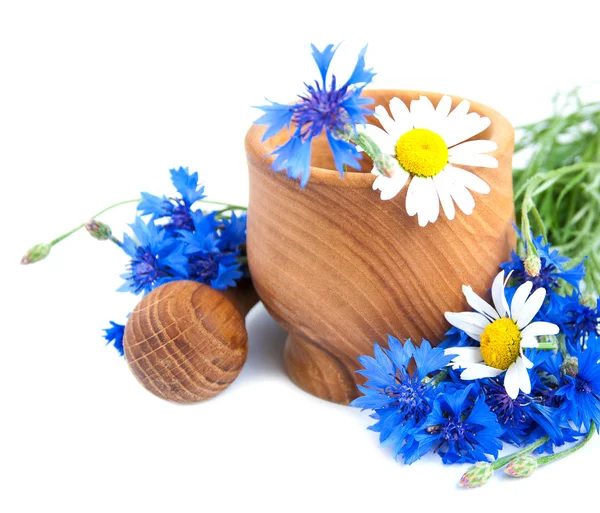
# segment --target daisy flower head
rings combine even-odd
[[[518,287],[509,306],[505,293],[506,281],[502,270],[494,280],[492,287],[493,306],[481,298],[468,286],[463,286],[463,292],[468,303],[475,311],[458,313],[446,312],[445,317],[449,323],[468,334],[471,338],[479,343],[479,347],[454,347],[446,349],[446,353],[459,355],[451,361],[454,368],[462,368],[461,379],[468,380],[483,378],[493,378],[505,373],[504,386],[509,397],[516,400],[520,390],[527,395],[531,392],[531,383],[528,371],[534,365],[525,355],[523,349],[538,347],[537,336],[558,335],[559,327],[553,323],[538,321],[532,322],[542,306],[546,296],[546,289],[539,288],[532,292],[533,283],[529,280]]]
[[[337,49],[331,44],[321,51],[311,44],[312,54],[320,72],[321,80],[315,81],[314,85],[305,84],[306,89],[297,102],[290,104],[281,104],[273,102],[269,105],[257,107],[265,112],[254,124],[267,125],[263,141],[275,136],[284,128],[295,127],[291,137],[285,144],[276,148],[271,154],[276,156],[272,168],[276,171],[286,170],[289,178],[296,179],[300,178],[301,187],[305,188],[310,176],[311,145],[314,138],[325,132],[332,151],[336,168],[343,178],[345,165],[358,169],[361,156],[356,147],[347,140],[347,131],[355,131],[356,124],[366,124],[365,116],[372,112],[364,106],[373,102],[371,98],[360,98],[362,91],[375,75],[365,64],[366,47],[360,52],[354,69],[349,79],[339,86],[335,75],[331,75],[329,86],[327,80],[331,61]]]
[[[440,204],[449,221],[455,218],[455,203],[463,213],[470,216],[476,204],[470,191],[486,194],[490,191],[489,185],[476,175],[459,167],[463,165],[490,168],[498,167],[498,159],[486,153],[497,150],[497,144],[490,140],[469,140],[490,126],[491,120],[474,112],[469,113],[470,103],[463,99],[451,112],[452,100],[450,96],[444,95],[435,107],[426,95],[410,102],[410,109],[400,98],[394,97],[389,104],[390,116],[382,105],[376,107],[375,116],[383,128],[373,125],[366,125],[363,130],[380,148],[383,153],[392,157],[395,169],[392,177],[385,176],[375,165],[371,173],[377,175],[372,188],[381,191],[381,200],[393,199],[410,180],[406,198],[406,211],[411,216],[417,215],[420,227],[437,221],[440,211]]]

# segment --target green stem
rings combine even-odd
[[[505,456],[494,461],[491,465],[494,471],[499,469],[505,466],[511,461],[516,458],[530,453],[537,448],[541,446],[549,440],[549,436],[544,436],[531,444],[516,452],[510,455]]]
[[[525,196],[522,202],[521,213],[521,233],[524,240],[526,244],[526,254],[528,255],[531,253],[537,256],[537,252],[533,243],[531,236],[531,232],[529,218],[529,211],[533,204],[533,202],[526,192]]]
[[[229,206],[231,207],[224,208],[217,211],[213,212],[216,216],[217,218],[224,217],[230,217],[221,215],[227,212],[236,210],[240,210],[241,208],[237,206]]]
[[[113,236],[111,235],[108,240],[109,240],[115,244],[120,247],[123,247],[123,243]]]
[[[566,346],[566,339],[564,334],[560,334],[557,336],[558,342],[558,348],[563,358],[566,358],[570,356]]]
[[[445,379],[448,375],[449,371],[445,369],[441,371],[431,380],[431,384],[434,388],[435,387]]]
[[[198,200],[199,202],[204,203],[219,205],[227,207],[227,208],[222,211],[233,210],[248,210],[248,206],[235,205],[227,203],[222,202],[203,199],[202,200]]]
[[[219,214],[231,210],[247,210],[246,206],[237,205],[216,201],[202,199],[198,202],[224,206],[227,207],[217,212]],[[112,209],[126,204],[137,203],[141,202],[141,198],[136,199],[126,200],[114,204],[102,210],[89,219],[94,219],[99,216]],[[76,227],[51,241],[48,245],[53,246],[60,242],[71,235],[84,227],[86,223],[82,223]],[[120,244],[117,240],[112,241]]]
[[[136,199],[132,200],[127,200],[119,202],[108,207],[102,210],[90,218],[94,219],[104,213],[112,209],[125,204],[134,203],[139,203],[142,199]],[[55,245],[66,238],[71,235],[85,226],[85,223],[83,223],[78,226],[50,242],[50,247]]]
[[[540,350],[553,350],[553,351],[557,349],[557,345],[552,342],[539,342],[538,345],[537,349]]]
[[[373,139],[364,132],[357,133],[353,126],[348,125],[344,131],[340,131],[338,135],[343,140],[354,144],[361,147],[364,151],[371,159],[378,172],[385,176],[390,177],[394,175],[394,166],[392,157],[383,153]]]
[[[590,425],[589,431],[584,439],[578,444],[570,448],[559,453],[538,458],[537,457],[537,462],[538,466],[542,466],[558,460],[562,459],[579,450],[583,447],[590,441],[594,434],[595,430],[595,424],[593,420]]]

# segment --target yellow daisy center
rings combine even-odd
[[[448,161],[448,148],[443,139],[440,135],[430,130],[422,128],[415,128],[403,134],[398,140],[395,147],[397,159],[402,168],[414,175],[425,177],[433,177],[443,170]]]
[[[520,353],[521,332],[514,321],[509,318],[501,318],[488,325],[481,336],[480,347],[482,356],[486,364],[495,368],[505,370],[516,361]]]

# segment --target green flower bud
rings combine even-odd
[[[49,254],[52,246],[49,244],[38,244],[29,249],[26,254],[22,257],[21,262],[22,265],[25,265],[37,262],[46,258]]]
[[[492,476],[494,471],[491,465],[486,462],[478,462],[467,470],[467,471],[462,477],[459,483],[460,487],[471,488],[480,487],[488,481]]]
[[[524,455],[518,457],[514,459],[507,465],[505,469],[505,473],[513,477],[521,478],[530,476],[536,470],[538,466],[537,459],[530,455]]]
[[[529,276],[534,277],[538,277],[541,269],[541,261],[539,257],[533,253],[529,253],[524,260],[524,267],[525,271]]]
[[[576,377],[579,371],[578,358],[573,356],[569,356],[564,359],[560,369],[562,375],[567,375],[571,377]]]
[[[89,234],[96,239],[102,241],[110,239],[112,235],[112,232],[109,226],[102,222],[92,219],[86,223],[85,222],[85,227]]]

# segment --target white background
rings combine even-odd
[[[286,377],[281,363],[284,334],[259,306],[249,315],[250,354],[240,378],[222,395],[202,405],[180,406],[160,401],[140,387],[114,349],[104,346],[101,332],[111,319],[122,323],[138,298],[115,292],[127,258],[114,247],[79,234],[56,247],[47,261],[26,268],[17,265],[23,252],[34,243],[48,241],[113,202],[138,196],[140,190],[170,193],[169,168],[183,165],[200,172],[211,198],[244,203],[248,197],[243,137],[264,98],[288,102],[317,74],[308,45],[344,41],[333,66],[350,67],[360,46],[369,42],[367,62],[379,72],[372,87],[421,88],[469,97],[491,105],[517,124],[547,115],[554,92],[597,81],[598,18],[590,11],[594,2],[429,2],[252,1],[244,2],[2,2],[0,9],[0,163],[2,231],[2,322],[0,362],[0,510],[4,512],[189,511],[400,511],[404,508],[495,511],[532,506],[557,512],[572,492],[591,509],[598,479],[594,464],[600,457],[600,441],[595,440],[581,452],[520,482],[499,475],[483,489],[465,492],[455,486],[465,468],[444,466],[436,455],[408,467],[394,462],[387,449],[380,449],[366,413],[321,401],[298,390]],[[119,234],[133,218],[134,208],[125,207],[103,218]]]

